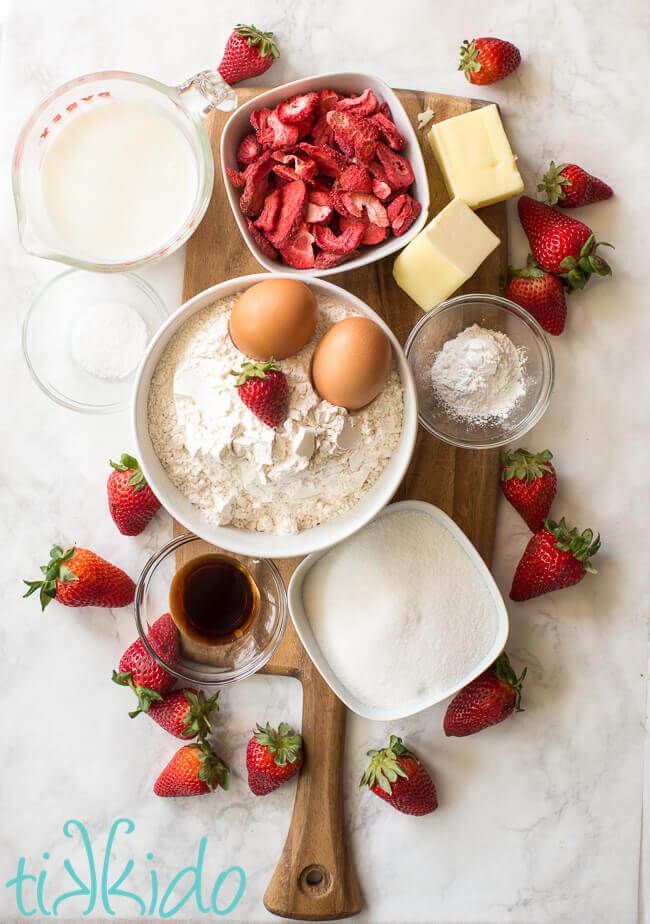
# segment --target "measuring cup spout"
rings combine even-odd
[[[222,77],[217,70],[205,70],[191,77],[176,88],[182,99],[183,107],[202,120],[211,110],[216,109],[227,112],[237,108],[237,93]]]

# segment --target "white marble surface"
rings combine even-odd
[[[17,241],[8,177],[12,145],[24,118],[48,91],[77,74],[108,67],[139,71],[172,83],[216,62],[231,24],[248,20],[275,30],[284,52],[271,77],[278,82],[324,70],[368,69],[394,84],[462,94],[469,88],[455,69],[459,40],[486,33],[511,38],[521,49],[525,61],[515,77],[475,95],[498,100],[530,191],[549,158],[576,160],[611,181],[618,196],[583,213],[602,237],[615,243],[613,280],[599,280],[571,300],[567,332],[554,343],[559,376],[551,408],[527,444],[554,449],[561,482],[555,510],[604,534],[599,575],[568,591],[510,607],[513,634],[508,647],[516,667],[529,664],[524,714],[468,740],[446,740],[441,732],[442,707],[430,710],[396,728],[430,766],[439,789],[440,809],[424,820],[407,819],[356,787],[367,748],[386,738],[389,728],[359,720],[349,721],[345,785],[348,826],[366,903],[360,922],[632,924],[638,920],[640,887],[649,866],[640,865],[648,647],[647,465],[650,310],[644,284],[648,255],[647,5],[630,0],[605,8],[594,2],[510,3],[359,0],[354,3],[157,1],[10,0],[3,25],[3,104],[0,265],[0,375],[4,399],[0,513],[4,528],[0,633],[3,667],[0,827],[0,921],[21,920],[5,884],[24,855],[32,872],[47,868],[46,902],[70,886],[60,864],[79,849],[60,832],[67,818],[84,820],[99,851],[113,819],[129,815],[137,826],[115,855],[137,861],[129,883],[146,896],[153,849],[162,884],[195,857],[200,836],[207,836],[206,881],[233,863],[246,869],[246,892],[231,920],[268,921],[261,899],[288,827],[294,787],[256,801],[246,791],[242,750],[254,721],[300,720],[300,693],[292,680],[255,678],[225,692],[218,737],[235,771],[232,792],[183,802],[153,798],[151,783],[177,745],[145,717],[129,722],[126,695],[109,683],[110,671],[134,633],[131,611],[66,610],[54,604],[41,616],[35,602],[20,600],[20,578],[33,576],[53,540],[79,540],[135,574],[170,532],[169,519],[160,514],[144,537],[120,538],[105,511],[106,459],[132,446],[127,415],[99,420],[54,407],[31,383],[20,353],[20,324],[28,304],[60,267],[25,255]],[[514,512],[501,503],[494,570],[504,593],[528,533]],[[145,274],[174,308],[181,292],[182,254]],[[510,259],[525,258],[525,242],[513,213]],[[79,920],[87,903],[76,898],[58,909],[63,920]],[[138,912],[132,901],[115,900],[121,921]],[[192,901],[174,920],[204,920]],[[99,903],[90,918],[106,917]]]

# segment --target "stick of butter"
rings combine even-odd
[[[444,177],[450,196],[460,198],[469,206],[474,209],[498,202],[523,192],[524,184],[519,172],[496,105],[492,104],[482,108],[448,119],[433,126],[428,134],[429,141]]]
[[[394,263],[393,272],[396,283],[424,310],[429,310],[447,298],[461,285],[470,278],[483,261],[499,244],[500,240],[474,212],[460,198],[455,198],[414,238],[398,256]]]

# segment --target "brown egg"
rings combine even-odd
[[[315,296],[308,286],[296,280],[276,278],[270,278],[249,288],[238,299],[231,313],[229,327],[231,337],[236,347],[248,357],[255,360],[283,359],[296,353],[309,341],[316,327],[318,310]]]
[[[370,403],[382,391],[391,368],[392,356],[390,341],[380,327],[368,318],[354,317],[338,322],[329,329],[316,348],[312,363],[312,378],[315,387],[320,396],[332,404],[351,410],[359,409]]]

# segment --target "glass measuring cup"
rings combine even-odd
[[[77,78],[59,87],[35,110],[19,136],[13,156],[12,178],[19,233],[22,244],[29,253],[91,271],[120,272],[156,262],[175,251],[186,242],[200,222],[210,201],[214,179],[214,166],[211,145],[202,120],[215,107],[228,112],[237,106],[236,91],[225,82],[217,71],[204,71],[173,88],[145,76],[121,71],[102,71]],[[56,227],[46,209],[41,186],[41,173],[45,157],[54,141],[72,120],[92,107],[103,104],[108,99],[116,102],[146,105],[167,116],[182,132],[189,144],[195,160],[197,179],[194,201],[182,225],[152,252],[136,255],[128,261],[96,261],[75,250]]]

